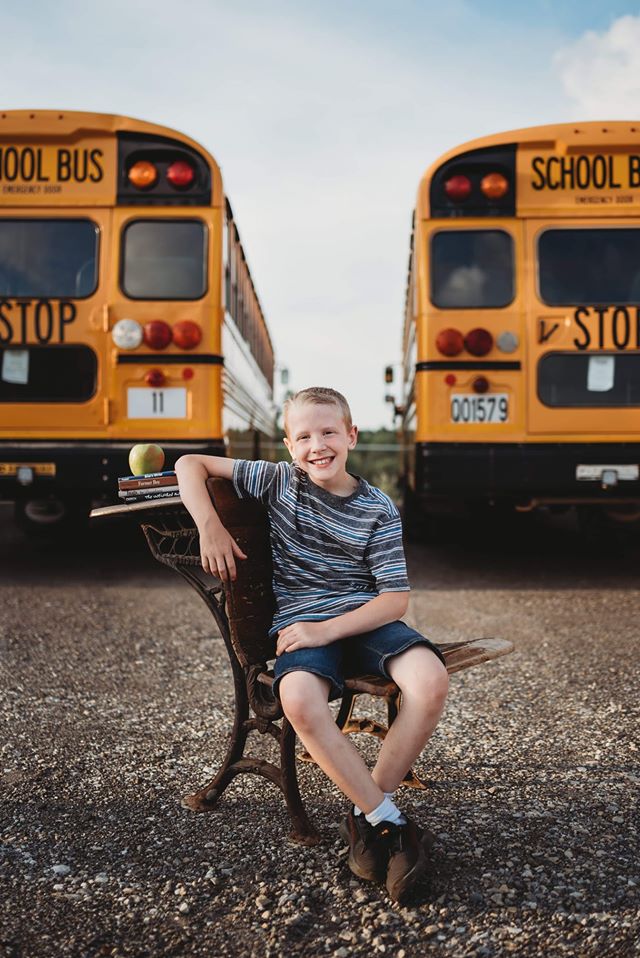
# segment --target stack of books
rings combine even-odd
[[[118,496],[126,503],[132,503],[150,500],[175,498],[180,496],[175,470],[134,476],[123,477],[118,479]]]

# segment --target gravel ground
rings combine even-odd
[[[311,850],[288,843],[285,807],[276,788],[258,778],[235,779],[218,810],[201,816],[181,808],[180,798],[205,783],[220,761],[231,719],[232,685],[222,641],[212,633],[207,611],[177,576],[155,564],[135,535],[95,530],[79,552],[34,546],[21,538],[0,513],[1,603],[0,780],[3,786],[0,843],[0,953],[4,956],[314,956],[515,955],[627,956],[640,954],[638,823],[638,547],[588,552],[571,528],[529,529],[486,544],[482,534],[443,546],[408,550],[414,586],[410,619],[437,640],[492,634],[514,639],[517,654],[454,676],[444,719],[416,769],[429,783],[427,791],[403,790],[400,804],[438,836],[428,874],[404,908],[389,902],[383,888],[353,879],[336,831],[346,803],[314,765],[300,764],[301,790],[325,840]],[[363,736],[358,741],[372,760],[377,746]]]

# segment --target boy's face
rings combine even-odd
[[[336,494],[348,494],[346,464],[349,450],[355,447],[357,440],[357,427],[347,428],[340,409],[337,405],[302,403],[290,407],[287,418],[287,437],[283,440],[292,458],[314,483]]]

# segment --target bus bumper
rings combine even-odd
[[[525,509],[544,504],[625,503],[640,503],[640,443],[530,443],[524,444],[416,443],[415,491],[418,501],[425,505],[445,505],[457,502],[506,501]],[[587,474],[591,478],[577,478],[581,474]]]
[[[117,504],[117,478],[130,474],[128,458],[132,443],[68,442],[0,441],[0,500],[14,500],[51,495],[79,494]],[[166,457],[164,469],[172,469],[180,455],[191,453],[225,455],[225,442],[221,439],[208,441],[201,440],[162,444]]]

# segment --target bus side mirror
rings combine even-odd
[[[392,366],[385,367],[384,380],[386,384],[391,384],[394,380],[394,372]]]

